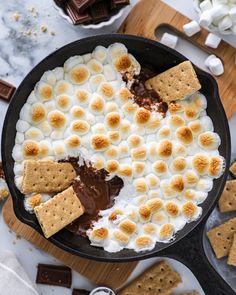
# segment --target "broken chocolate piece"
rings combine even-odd
[[[128,0],[111,0],[111,7],[112,11],[114,9],[119,9],[124,7],[125,6],[129,5],[130,3],[130,1]]]
[[[0,98],[8,102],[9,102],[16,88],[12,85],[0,79]]]
[[[66,5],[67,0],[54,0],[55,3],[60,7],[64,7],[65,3]]]
[[[71,3],[76,11],[80,14],[82,13],[89,7],[93,4],[94,4],[96,0],[71,0]]]
[[[109,18],[109,13],[107,3],[105,0],[101,1],[100,1],[94,4],[90,7],[90,11],[93,23],[96,23],[108,20]]]
[[[71,1],[70,1],[66,4],[65,8],[67,12],[73,23],[74,24],[76,25],[88,23],[92,21],[92,17],[91,16],[88,12],[80,13],[79,13],[75,10]]]
[[[83,289],[73,289],[72,294],[73,295],[89,295],[90,293],[91,292]]]
[[[43,284],[59,286],[70,288],[71,287],[72,279],[72,273],[70,268],[65,266],[52,265],[42,264],[38,264],[38,268],[36,280],[36,283]]]

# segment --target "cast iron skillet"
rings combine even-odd
[[[51,54],[36,66],[26,77],[18,88],[11,102],[6,115],[2,136],[2,156],[3,166],[9,188],[13,199],[14,209],[15,213],[19,220],[35,229],[38,233],[42,234],[40,227],[34,215],[27,213],[24,209],[23,196],[15,186],[14,181],[12,151],[15,142],[16,124],[21,109],[30,93],[44,72],[52,69],[58,66],[62,66],[66,59],[74,55],[78,55],[90,52],[98,45],[107,46],[115,42],[121,42],[125,44],[129,50],[138,60],[142,64],[154,67],[157,71],[161,72],[185,60],[185,57],[173,50],[156,42],[140,37],[125,35],[111,34],[113,35],[103,35],[91,37],[74,42],[65,46]],[[165,256],[172,257],[179,260],[184,263],[195,273],[207,294],[213,294],[228,295],[235,293],[214,270],[205,256],[202,243],[204,223],[215,205],[223,189],[227,176],[226,171],[222,177],[214,181],[214,185],[206,200],[202,205],[203,213],[200,219],[194,222],[187,224],[181,231],[177,233],[176,238],[172,243],[157,243],[155,247],[152,251],[137,253],[132,250],[123,250],[117,253],[109,253],[100,248],[90,246],[88,240],[82,237],[75,236],[67,230],[63,230],[49,239],[55,245],[71,253],[82,257],[99,261],[116,262],[126,262],[144,259],[156,256]],[[215,131],[220,135],[222,142],[220,148],[220,154],[226,158],[226,170],[228,172],[230,155],[230,135],[226,116],[219,97],[217,84],[211,75],[197,68],[196,69],[202,88],[203,94],[207,97],[208,105],[208,113],[213,120]]]

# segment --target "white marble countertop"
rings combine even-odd
[[[98,34],[115,32],[131,8],[138,0],[131,0],[131,6],[125,12],[122,18],[115,22],[112,26],[97,30],[89,30],[78,27],[74,27],[64,21],[58,14],[54,7],[52,0],[18,0],[10,1],[0,0],[0,78],[18,86],[26,74],[43,58],[56,49],[68,43],[84,37]],[[24,240],[20,239],[17,240],[15,234],[9,231],[2,219],[0,214],[0,232],[1,236],[0,251],[7,249],[12,251],[16,254],[30,278],[34,281],[36,276],[36,265],[39,263],[58,263],[56,260]],[[182,276],[183,282],[175,291],[182,291],[195,289],[199,291],[201,295],[204,294],[198,282],[189,270],[183,265],[177,261],[169,260],[170,262]],[[192,2],[188,0],[177,1],[175,0],[166,0],[164,1],[191,18],[196,20],[197,16],[193,9]],[[64,288],[38,285],[39,294],[47,294],[70,295],[72,291]],[[92,288],[92,284],[86,279],[77,273],[73,272],[73,287],[89,289]],[[140,262],[130,279],[136,276],[148,266],[159,258],[155,258],[146,261]],[[6,103],[0,101],[0,130],[2,129],[2,125],[7,107]],[[226,40],[236,47],[236,38],[226,36]],[[188,47],[181,45],[178,49],[187,55]],[[13,14],[18,13],[20,17],[18,22],[14,21]],[[47,33],[41,32],[40,27],[45,24],[47,28]],[[233,143],[234,151],[236,146],[236,138],[234,133]],[[230,122],[232,127],[235,126],[236,117]]]

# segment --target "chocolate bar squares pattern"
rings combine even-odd
[[[118,12],[122,8],[130,4],[130,0],[54,0],[56,4],[64,9],[71,19],[74,25],[95,23],[93,24],[99,23],[103,21],[107,21],[110,17]]]

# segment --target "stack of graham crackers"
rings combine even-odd
[[[117,295],[199,295],[199,292],[193,291],[182,293],[173,293],[174,288],[178,287],[178,284],[182,282],[182,278],[166,261],[162,261],[152,266],[133,281],[127,286],[120,291]]]
[[[227,261],[228,265],[236,266],[236,217],[230,219],[226,222],[210,230],[207,234],[210,241],[212,247],[217,258],[218,259],[228,256]],[[230,212],[236,212],[236,161],[230,166],[230,171],[234,179],[227,181],[223,192],[219,201],[219,208],[221,213]]]

